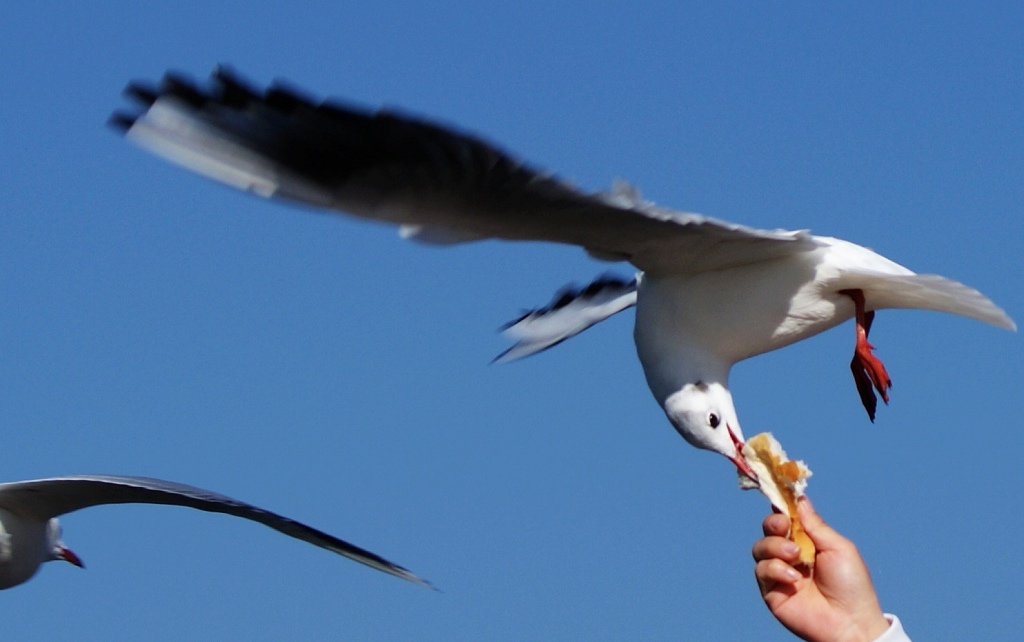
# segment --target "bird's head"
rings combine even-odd
[[[664,405],[666,414],[682,437],[693,446],[722,454],[734,464],[740,472],[756,482],[758,478],[741,453],[744,442],[742,432],[729,390],[722,383],[699,381],[695,383],[689,383],[666,399]]]
[[[84,568],[84,564],[76,554],[65,546],[62,540],[62,529],[57,518],[51,518],[47,525],[47,530],[49,561],[58,560],[66,561],[81,568]]]

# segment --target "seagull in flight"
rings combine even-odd
[[[978,291],[941,276],[918,274],[868,249],[841,239],[812,235],[807,231],[763,230],[657,206],[623,183],[604,193],[587,193],[550,174],[535,169],[480,138],[393,110],[368,111],[333,101],[319,101],[278,82],[265,90],[254,88],[223,67],[215,70],[207,87],[170,72],[156,86],[132,82],[125,91],[135,110],[114,114],[111,121],[130,141],[172,162],[242,191],[397,225],[402,237],[437,246],[492,238],[578,245],[598,260],[630,262],[639,271],[632,280],[602,277],[584,289],[563,291],[551,305],[532,311],[504,329],[517,344],[497,359],[506,362],[548,348],[627,308],[636,307],[634,339],[649,387],[675,429],[692,445],[725,455],[746,477],[757,479],[741,453],[744,437],[727,382],[734,363],[808,338],[850,319],[855,319],[855,349],[851,365],[858,393],[873,422],[877,393],[887,402],[891,379],[867,339],[877,309],[912,308],[949,312],[1013,330],[1016,326],[1006,313]]]
[[[177,483],[142,477],[99,475],[81,475],[15,482],[0,483],[0,589],[10,588],[30,580],[45,561],[63,560],[83,568],[82,560],[64,544],[58,516],[87,507],[109,504],[139,503],[173,505],[235,516],[262,524],[289,536],[325,549],[389,574],[432,588],[430,583],[407,570],[373,553],[294,520],[214,492]]]

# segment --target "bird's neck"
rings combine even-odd
[[[728,351],[721,348],[721,338],[716,339],[705,316],[706,312],[693,305],[686,280],[660,279],[645,276],[638,291],[634,337],[638,354],[649,386],[660,404],[664,405],[666,399],[687,385],[699,382],[716,383],[726,386],[732,363]]]
[[[687,385],[702,382],[710,384],[716,383],[728,388],[728,379],[731,365],[699,348],[677,343],[655,351],[638,351],[648,385],[658,402],[663,405],[669,396],[677,392]]]

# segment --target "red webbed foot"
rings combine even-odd
[[[867,339],[874,317],[874,311],[866,311],[863,290],[843,290],[839,293],[848,296],[854,301],[856,310],[856,344],[853,358],[851,362],[851,368],[859,395],[871,421],[874,421],[877,404],[875,389],[886,404],[889,400],[888,391],[892,386],[892,382],[882,362],[873,354],[874,346]]]

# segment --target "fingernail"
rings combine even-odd
[[[790,567],[785,570],[785,575],[790,579],[794,581],[801,579],[801,573]]]
[[[813,506],[809,498],[805,496],[800,496],[797,501],[798,511],[800,514],[807,513],[813,514],[814,510]]]
[[[793,542],[788,542],[783,545],[783,552],[788,556],[794,556],[800,552],[800,546]]]

